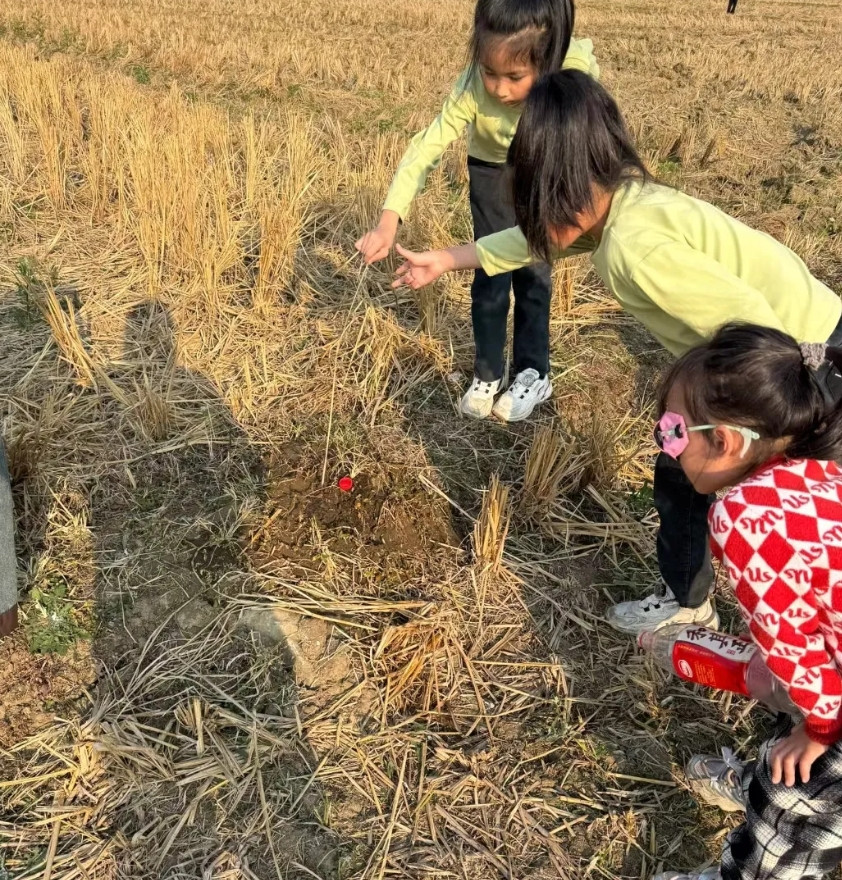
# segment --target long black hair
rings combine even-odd
[[[471,73],[475,72],[481,62],[482,54],[496,41],[505,41],[514,58],[529,61],[540,75],[559,70],[568,52],[574,26],[575,12],[573,0],[478,0],[475,11],[473,28],[469,48],[469,64]]]
[[[842,407],[832,401],[825,378],[827,374],[842,370],[842,349],[828,346],[825,350],[825,363],[819,367],[806,361],[800,345],[790,336],[778,330],[751,324],[728,324],[721,328],[710,341],[689,351],[675,363],[663,381],[660,394],[661,413],[666,409],[666,397],[676,384],[680,384],[688,415],[695,424],[718,423],[752,428],[760,434],[759,453],[778,452],[790,458],[842,461]]]
[[[587,74],[574,70],[563,70],[545,76],[531,89],[510,148],[508,161],[512,169],[513,198],[517,221],[529,244],[531,251],[548,263],[553,259],[552,229],[576,225],[577,214],[594,207],[594,185],[612,193],[629,178],[650,179],[616,103],[604,87]]]

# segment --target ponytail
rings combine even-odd
[[[828,346],[824,351],[824,362],[817,367],[804,363],[804,368],[816,385],[825,402],[825,409],[821,418],[817,420],[803,436],[793,438],[785,450],[788,457],[836,461],[842,463],[842,402],[833,400],[831,393],[831,386],[836,386],[842,393],[842,348]]]

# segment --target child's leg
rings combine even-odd
[[[503,378],[507,322],[511,282],[511,273],[490,277],[481,268],[475,271],[471,291],[472,307],[471,311],[476,353],[475,360],[475,375],[485,382],[492,382]],[[505,195],[503,166],[490,164],[469,157],[468,165],[470,189],[470,200],[475,239],[506,229],[515,224]]]
[[[771,783],[769,756],[774,740],[764,744],[757,762],[745,770],[744,781],[747,791],[746,822],[729,834],[723,851],[721,874],[723,880],[804,880],[823,877],[835,869],[842,860],[842,749],[838,744],[814,763],[809,784],[799,783],[793,788]]]
[[[707,514],[714,497],[698,494],[684,474],[678,462],[661,453],[656,460],[654,482],[654,503],[661,520],[657,540],[657,555],[661,576],[669,590],[666,595],[657,590],[643,599],[620,602],[607,611],[607,622],[618,631],[634,636],[672,624],[694,624],[712,627],[718,627],[719,618],[708,596],[714,580],[709,552]]]
[[[474,372],[475,376],[485,382],[493,382],[503,378],[507,320],[509,304],[509,296],[510,274],[490,277],[481,269],[476,269],[471,287],[471,313],[475,347],[475,359]]]
[[[657,554],[660,574],[682,608],[698,608],[706,602],[714,581],[714,573],[710,558],[708,526],[708,512],[716,496],[697,493],[677,461],[662,453],[657,458],[655,467],[653,495],[660,522],[657,540]]]
[[[542,378],[549,372],[550,352],[549,325],[552,288],[551,267],[544,263],[537,263],[515,271],[512,276],[512,284],[515,300],[513,338],[513,366],[516,374],[530,368],[535,369]]]

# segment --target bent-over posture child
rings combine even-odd
[[[598,82],[572,69],[547,76],[532,88],[511,147],[515,211],[519,226],[455,248],[407,255],[395,284],[420,288],[449,270],[480,267],[491,276],[543,259],[589,251],[594,268],[621,305],[640,320],[671,353],[679,355],[710,338],[717,328],[730,321],[751,321],[789,333],[799,341],[828,340],[842,343],[842,302],[832,291],[812,276],[799,256],[770,236],[750,228],[707,203],[652,181],[637,153],[615,102]],[[659,570],[666,587],[641,600],[621,602],[610,610],[607,621],[618,630],[632,635],[674,623],[717,625],[719,619],[709,598],[714,576],[709,554],[707,513],[714,496],[694,489],[675,460],[661,453],[655,465],[654,500],[660,519],[657,547]]]
[[[470,205],[476,239],[516,225],[509,189],[504,183],[506,155],[520,118],[523,102],[539,75],[565,67],[599,75],[590,40],[571,40],[574,22],[574,0],[478,0],[470,46],[470,64],[457,81],[436,121],[414,138],[394,177],[379,224],[355,244],[369,264],[386,256],[394,244],[398,226],[448,145],[468,129],[468,162]],[[549,376],[549,342],[551,270],[543,261],[492,274],[477,265],[471,289],[471,309],[475,348],[474,380],[461,401],[461,412],[475,418],[487,418],[492,412],[502,420],[515,421],[527,418],[535,406],[549,398],[552,388]],[[513,365],[515,376],[509,390],[494,403],[503,385],[510,289],[514,290]]]
[[[666,454],[676,459],[692,485],[703,495],[733,486],[711,509],[711,534],[715,555],[721,559],[744,619],[770,671],[782,682],[804,719],[792,729],[790,722],[761,747],[758,759],[751,765],[704,755],[692,758],[686,770],[692,785],[703,798],[728,810],[746,810],[746,822],[728,836],[719,869],[688,873],[666,872],[660,880],[691,880],[702,877],[736,880],[794,880],[823,877],[842,861],[842,493],[842,410],[828,384],[828,366],[838,381],[842,349],[797,342],[782,331],[751,325],[729,325],[720,330],[709,343],[690,351],[675,364],[663,385],[656,439]]]

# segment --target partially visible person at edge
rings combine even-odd
[[[737,4],[738,0],[728,0],[727,11],[728,14],[733,14],[736,12]]]
[[[470,204],[476,239],[516,225],[508,187],[504,183],[506,155],[517,126],[525,98],[540,75],[563,68],[576,69],[597,77],[599,72],[590,40],[573,40],[574,0],[478,0],[470,44],[470,64],[458,79],[435,122],[415,136],[401,163],[390,188],[379,224],[355,243],[368,265],[386,256],[392,250],[399,225],[449,144],[468,129],[468,161]],[[474,377],[461,402],[461,413],[479,420],[493,414],[501,420],[518,421],[528,417],[536,405],[550,398],[552,388],[549,373],[549,342],[551,268],[542,261],[491,274],[476,266],[471,291],[475,354]],[[514,381],[495,403],[495,399],[503,390],[507,324],[511,288],[514,292],[513,360]]]
[[[15,549],[14,542],[14,514],[12,494],[4,444],[0,439],[0,639],[16,629],[18,622],[18,604]]]
[[[671,354],[680,355],[710,338],[718,327],[731,321],[751,321],[789,333],[798,340],[842,342],[842,303],[836,294],[812,276],[799,256],[770,236],[750,228],[711,205],[653,181],[639,157],[615,102],[597,81],[576,71],[563,71],[544,78],[530,92],[511,150],[515,210],[519,227],[485,237],[471,244],[423,253],[407,253],[394,286],[424,287],[448,270],[482,268],[490,275],[511,271],[536,259],[548,260],[588,251],[596,271],[621,305],[640,320]],[[710,596],[714,578],[708,547],[708,512],[714,496],[695,490],[676,461],[661,453],[655,464],[654,500],[660,519],[656,553],[663,585],[643,599],[622,602],[608,611],[608,622],[622,633],[635,634],[675,623],[719,624]],[[842,394],[842,382],[829,365],[825,365],[834,397]]]
[[[779,330],[749,324],[724,326],[710,342],[688,352],[675,364],[662,386],[656,440],[664,453],[678,461],[687,479],[702,496],[733,486],[711,509],[712,545],[725,570],[750,634],[771,673],[782,683],[803,719],[794,725],[789,715],[781,715],[775,735],[761,746],[757,760],[745,765],[731,754],[694,756],[685,769],[692,788],[705,800],[729,811],[745,811],[745,822],[726,837],[720,865],[700,871],[667,871],[655,880],[797,880],[824,877],[842,862],[842,495],[842,408],[827,381],[828,365],[837,377],[842,366],[842,349],[818,343],[801,343]]]

